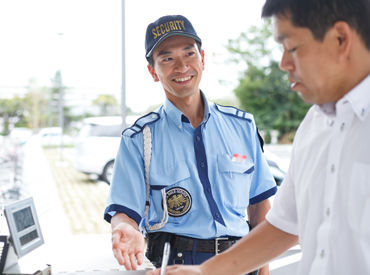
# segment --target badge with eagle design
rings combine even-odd
[[[184,215],[189,212],[190,209],[192,204],[192,200],[191,196],[187,190],[183,188],[179,187],[175,187],[166,191],[166,196],[168,211],[169,216],[175,217],[179,217]]]

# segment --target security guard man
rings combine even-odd
[[[119,263],[129,270],[135,270],[143,261],[145,245],[144,234],[148,239],[147,256],[156,266],[160,266],[163,246],[167,240],[171,243],[170,263],[198,264],[228,248],[263,220],[270,207],[268,199],[278,190],[262,153],[261,142],[252,115],[232,107],[225,107],[209,102],[199,86],[204,66],[204,52],[201,48],[201,41],[189,20],[182,16],[163,16],[148,26],[146,34],[146,57],[149,63],[148,68],[155,82],[161,82],[166,95],[165,103],[157,110],[144,116],[136,121],[134,125],[123,132],[120,147],[116,159],[105,218],[112,226],[112,244],[114,254]],[[269,274],[267,265],[260,270],[260,274]],[[247,223],[246,208],[250,224]]]

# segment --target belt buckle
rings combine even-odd
[[[219,254],[220,253],[219,250],[219,246],[218,241],[228,240],[228,238],[224,237],[218,237],[220,238],[216,238],[214,239],[215,243],[215,255]]]

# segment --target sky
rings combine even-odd
[[[22,95],[32,83],[37,86],[50,86],[56,70],[61,70],[63,84],[68,87],[66,94],[70,102],[90,104],[90,100],[100,94],[113,94],[120,102],[122,71],[122,47],[121,0],[0,0],[0,97],[9,97],[15,94]],[[234,95],[232,91],[237,86],[240,69],[237,65],[227,63],[228,55],[225,46],[229,39],[235,39],[251,25],[259,25],[263,22],[260,16],[263,0],[240,0],[218,1],[190,0],[184,1],[162,0],[126,0],[125,5],[126,105],[135,112],[144,112],[148,107],[164,102],[164,93],[160,83],[154,82],[147,70],[144,45],[146,26],[165,14],[182,14],[191,21],[203,43],[202,47],[205,51],[205,69],[200,87],[210,100]]]

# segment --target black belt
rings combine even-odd
[[[223,252],[234,244],[241,238],[237,237],[223,237],[212,239],[198,239],[187,237],[176,235],[172,235],[172,246],[179,251],[193,251],[193,245],[196,240],[196,251],[199,252],[213,253],[217,254]]]

